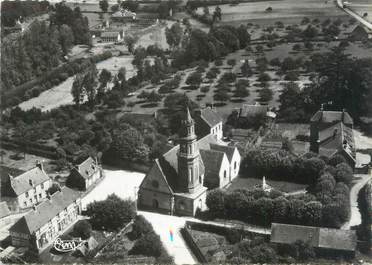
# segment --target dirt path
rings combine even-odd
[[[344,224],[341,228],[341,229],[345,230],[349,230],[351,226],[359,225],[361,222],[361,215],[359,211],[357,199],[358,199],[358,194],[361,188],[371,179],[371,175],[361,174],[355,174],[354,176],[358,179],[354,185],[352,187],[350,191],[350,202],[351,212],[349,221]]]

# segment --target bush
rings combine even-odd
[[[232,244],[234,244],[240,242],[243,234],[242,231],[240,231],[235,229],[231,229],[226,232],[226,239]]]
[[[136,213],[133,201],[128,200],[124,200],[113,194],[109,195],[107,199],[103,201],[96,201],[92,203],[88,204],[86,214],[90,217],[90,221],[93,227],[97,229],[110,230],[116,230],[123,227],[133,219],[136,215]]]
[[[86,220],[80,220],[74,225],[73,230],[73,234],[78,237],[80,237],[84,240],[90,238],[92,230],[92,227],[90,223]]]
[[[257,80],[261,82],[266,82],[271,81],[271,77],[266,73],[261,73],[258,77],[258,79]]]
[[[131,233],[135,240],[136,239],[137,239],[145,234],[149,233],[153,231],[153,228],[151,224],[141,215],[137,215],[135,218],[132,228],[132,232]]]
[[[186,81],[186,84],[191,85],[199,85],[202,81],[202,74],[199,72],[195,72],[191,73],[188,77]]]
[[[151,232],[146,234],[140,238],[136,241],[133,247],[129,252],[130,255],[143,255],[147,256],[158,257],[161,255],[162,251],[162,244],[158,235],[153,232]]]
[[[291,81],[297,81],[299,79],[299,75],[297,71],[292,71],[290,72],[289,72],[285,75],[284,80]]]

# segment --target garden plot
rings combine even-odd
[[[305,0],[301,1],[293,0],[284,0],[282,1],[265,1],[245,3],[241,3],[237,5],[220,5],[222,12],[222,22],[233,22],[254,20],[255,21],[261,21],[266,23],[271,21],[274,22],[279,20],[283,22],[290,22],[301,21],[304,17],[319,18],[323,19],[327,17],[346,16],[345,13],[334,5],[333,1],[321,0]],[[199,14],[203,14],[203,8],[198,8],[197,11]],[[210,11],[214,10],[216,6],[209,6]],[[273,8],[271,12],[265,11],[269,7]]]

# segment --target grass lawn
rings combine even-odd
[[[273,180],[266,179],[266,183],[276,189],[280,191],[288,193],[305,189],[308,185],[294,183],[290,182]],[[234,179],[231,184],[227,189],[228,191],[232,191],[238,189],[246,188],[247,189],[252,189],[257,185],[261,185],[262,183],[262,179],[256,178],[243,178],[239,177],[235,179]]]
[[[231,5],[227,4],[219,6],[222,10],[222,22],[241,22],[253,20],[254,21],[262,21],[262,23],[274,22],[279,20],[284,23],[286,22],[297,23],[301,21],[304,17],[325,19],[323,18],[333,17],[346,16],[344,12],[337,8],[333,1],[319,0],[304,0],[300,1],[294,0],[283,0],[281,1],[261,1],[257,2],[241,3],[237,5]],[[210,13],[212,13],[216,6],[209,6]],[[203,8],[200,8],[196,11],[200,14],[203,14]],[[272,12],[267,12],[265,11],[268,7],[272,7]]]

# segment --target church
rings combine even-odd
[[[191,116],[189,109],[186,109],[186,119],[182,121],[182,127],[179,134],[178,143],[159,158],[155,159],[154,163],[145,177],[140,186],[138,194],[138,206],[143,209],[154,210],[170,214],[194,216],[197,209],[206,210],[205,200],[208,189],[225,187],[238,175],[241,157],[236,147],[228,146],[222,142],[222,134],[216,133],[214,129],[209,133],[198,138],[196,131],[195,125],[198,126],[199,122],[195,123],[194,119]],[[206,121],[211,127],[222,128],[222,120],[214,109],[207,108],[202,111],[197,113],[197,119]]]

